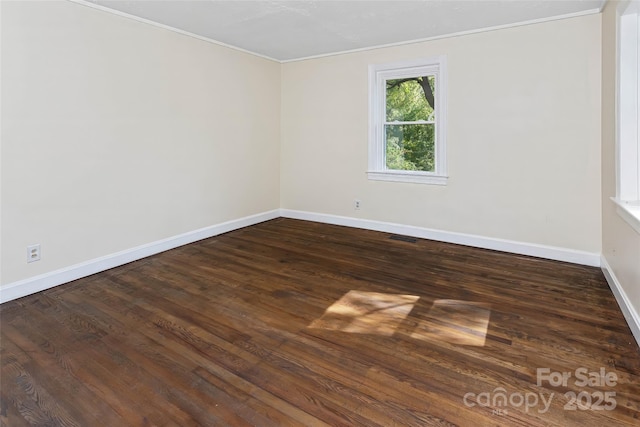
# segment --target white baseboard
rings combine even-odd
[[[404,235],[482,248],[502,251],[592,266],[600,266],[600,255],[592,253],[561,248],[438,230],[392,223],[286,209],[280,209],[249,216],[196,230],[84,262],[41,275],[8,284],[0,289],[0,304],[9,301],[38,292],[84,277],[141,259],[162,252],[200,240],[279,217],[298,219]]]
[[[279,217],[279,210],[269,211],[214,225],[150,243],[67,267],[52,272],[11,283],[0,288],[0,303],[6,302],[38,292],[87,276],[119,266],[162,252],[204,239]]]
[[[325,223],[397,234],[481,248],[501,251],[585,265],[600,267],[600,254],[557,247],[508,240],[425,228],[414,226],[348,217],[285,209],[281,209],[280,213],[282,217]]]
[[[639,347],[640,345],[640,314],[635,310],[621,284],[604,256],[601,256],[601,268],[607,281],[626,320]]]

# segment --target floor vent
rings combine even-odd
[[[417,239],[413,237],[395,234],[390,236],[390,239],[395,240],[407,242],[412,243],[416,243],[417,241]]]

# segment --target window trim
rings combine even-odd
[[[616,12],[617,43],[616,48],[616,133],[615,141],[616,147],[616,196],[611,198],[616,205],[616,211],[630,226],[640,234],[640,120],[638,116],[640,112],[640,77],[638,76],[640,56],[640,7],[637,2],[631,2],[627,4],[621,3]],[[621,86],[631,85],[633,90],[622,92]],[[632,53],[629,61],[623,51],[630,50]],[[622,70],[632,67],[631,71],[626,73]],[[625,36],[626,31],[630,32]]]
[[[446,134],[447,97],[446,70],[446,57],[443,55],[422,59],[381,64],[369,64],[369,140],[368,179],[374,180],[443,185],[447,185]],[[419,76],[424,75],[436,75],[436,85],[435,98],[437,107],[435,125],[435,172],[394,170],[387,169],[385,160],[386,150],[384,138],[385,106],[386,88],[385,81],[389,79]]]

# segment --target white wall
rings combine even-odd
[[[281,204],[283,208],[375,220],[544,245],[598,254],[601,249],[600,151],[600,15],[582,17],[421,43],[288,63],[282,66]],[[367,68],[369,64],[435,56],[445,54],[448,61],[448,145],[449,183],[446,187],[374,181],[367,181],[367,125],[368,117]],[[355,197],[363,201],[361,210],[355,211],[352,204]]]
[[[609,1],[604,9],[602,17],[602,100],[603,104],[602,113],[602,214],[603,218],[602,251],[603,256],[617,282],[618,290],[626,295],[627,307],[622,303],[623,312],[627,315],[628,319],[635,317],[636,321],[634,332],[640,345],[640,284],[640,235],[625,221],[618,215],[614,204],[609,198],[616,196],[616,175],[615,158],[616,118],[615,114],[616,92],[615,84],[616,78],[616,11],[619,1]]]
[[[1,211],[2,285],[222,222],[279,208],[280,64],[66,1],[44,2],[1,2],[2,52]],[[26,245],[41,243],[42,261],[26,264]]]

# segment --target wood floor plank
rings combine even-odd
[[[0,309],[0,426],[48,425],[305,426],[450,426],[487,425],[553,426],[640,425],[640,352],[600,269],[420,239],[410,242],[390,238],[389,234],[280,218],[191,244],[5,304]],[[577,369],[616,374],[615,385],[576,384]],[[572,374],[566,384],[537,383],[539,368]],[[615,392],[614,410],[588,408],[603,392]],[[496,400],[502,392],[512,398],[538,399],[534,406]],[[411,298],[410,306],[392,306],[380,300],[397,301],[400,294]],[[583,406],[570,410],[572,393],[582,399]],[[547,407],[539,400],[550,399]]]
[[[50,357],[35,357],[27,360],[23,359],[19,362],[24,366],[33,377],[33,381],[46,390],[56,391],[54,395],[58,404],[69,397],[80,395],[84,398],[77,400],[73,399],[73,405],[65,405],[66,409],[70,412],[70,416],[77,420],[80,425],[94,425],[104,423],[115,425],[123,422],[122,418],[99,398],[80,380],[73,375],[67,364],[63,365],[59,364],[60,356]],[[11,334],[19,339],[14,343],[8,340],[3,347],[11,350],[14,355],[24,351],[22,348],[27,349],[32,355],[34,347],[26,341],[25,330],[21,328],[20,332],[14,329]],[[3,355],[3,361],[12,359],[11,355]],[[1,329],[6,330],[12,329],[12,325],[6,325]],[[55,354],[57,350],[49,347],[50,354]],[[10,381],[10,376],[4,379]]]

